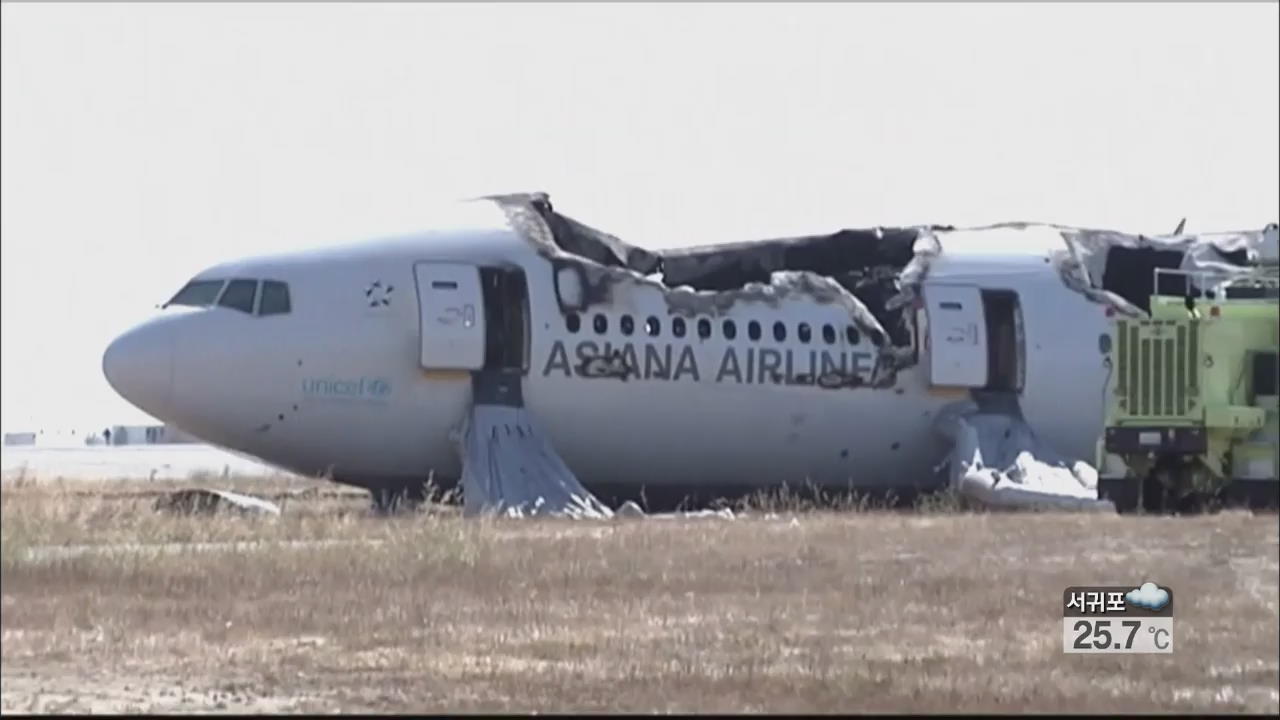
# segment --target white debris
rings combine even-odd
[[[647,517],[658,519],[678,519],[701,518],[718,518],[731,520],[736,518],[731,510],[727,508],[723,508],[718,510],[707,509],[696,511],[686,511],[680,512],[655,514],[646,516]]]
[[[619,518],[638,518],[646,516],[643,510],[638,504],[633,501],[625,501],[615,512],[615,516]]]
[[[954,443],[950,461],[951,486],[968,498],[993,507],[1011,508],[1115,511],[1114,503],[1097,498],[1097,473],[1089,464],[1079,461],[1071,461],[1052,450],[1032,430],[1016,407],[1005,411],[980,411],[977,403],[966,401],[949,407],[937,418],[935,429]]]
[[[245,513],[259,513],[279,516],[281,512],[279,506],[272,502],[251,496],[224,490],[200,488],[180,490],[157,499],[154,504],[155,509],[185,514],[204,513],[211,513],[227,509],[236,510]]]

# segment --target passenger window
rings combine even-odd
[[[857,328],[851,325],[846,327],[846,339],[849,344],[855,345],[859,343],[860,337]]]
[[[812,336],[810,326],[806,323],[801,323],[798,327],[798,338],[803,343],[810,343]]]
[[[580,331],[581,321],[579,315],[576,313],[570,313],[565,316],[566,326],[569,332],[575,334]]]
[[[291,304],[288,284],[283,282],[270,280],[263,280],[258,315],[263,316],[281,314],[287,314],[291,312]]]
[[[608,321],[606,316],[602,314],[595,314],[593,321],[593,328],[597,334],[605,334],[608,329]]]
[[[634,331],[634,321],[631,315],[623,315],[620,321],[620,328],[624,336],[628,336],[632,335]]]
[[[672,331],[674,336],[678,338],[684,337],[686,330],[686,324],[684,319],[680,317],[677,317],[672,320]]]
[[[213,304],[224,284],[225,280],[193,280],[183,287],[172,299],[165,303],[165,307],[172,305],[198,307],[207,307]]]
[[[651,316],[646,319],[646,332],[651,336],[657,336],[660,332],[661,327],[660,322],[657,317]]]
[[[257,288],[257,280],[235,279],[229,282],[218,302],[219,306],[235,309],[249,314],[253,313],[255,299]]]
[[[834,328],[831,324],[824,324],[822,330],[823,340],[828,344],[834,344],[836,341],[836,332]]]
[[[748,337],[752,340],[759,340],[761,336],[761,327],[759,323],[753,320],[748,323]]]
[[[736,323],[732,320],[724,320],[722,326],[722,330],[725,338],[729,340],[735,339],[736,335]]]
[[[705,318],[701,318],[698,322],[697,328],[699,337],[703,339],[709,338],[711,334],[711,321]]]
[[[786,337],[786,324],[780,321],[776,321],[773,326],[773,335],[776,341],[781,342],[785,341]]]

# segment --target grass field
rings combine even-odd
[[[363,495],[305,480],[245,481],[216,483],[282,498],[281,518],[176,517],[151,510],[158,483],[7,483],[0,487],[3,710],[52,712],[275,711],[473,712],[477,711],[1168,712],[1280,711],[1280,621],[1277,517],[1236,512],[1189,518],[935,512],[755,512],[735,519],[649,519],[602,522],[465,520],[446,507],[407,517],[374,518]],[[1173,655],[1069,656],[1061,653],[1061,592],[1072,584],[1138,584],[1147,579],[1172,587],[1177,597]]]

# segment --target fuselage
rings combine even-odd
[[[566,312],[561,268],[491,202],[468,203],[460,219],[438,230],[341,247],[241,260],[206,269],[191,283],[210,282],[209,297],[174,304],[114,341],[104,357],[104,372],[117,391],[146,412],[208,441],[294,471],[372,488],[455,480],[462,470],[453,435],[474,401],[470,369],[431,366],[430,358],[451,356],[471,325],[484,325],[488,347],[475,352],[521,378],[524,403],[583,485],[597,492],[623,494],[648,486],[763,487],[784,482],[839,487],[928,486],[946,449],[931,425],[939,410],[984,384],[993,371],[984,365],[980,381],[940,382],[932,355],[946,336],[939,306],[974,315],[955,326],[962,337],[983,315],[958,301],[930,307],[930,297],[1002,297],[1016,321],[1003,341],[1014,351],[1015,378],[1005,380],[1031,426],[1067,456],[1091,459],[1103,418],[1105,312],[1063,282],[1050,254],[1064,249],[1059,231],[1044,225],[936,233],[942,248],[923,282],[923,300],[904,310],[915,315],[905,364],[887,382],[877,377],[881,348],[843,305],[802,293],[749,296],[676,313],[661,283],[638,282]],[[453,302],[439,297],[461,290],[477,268],[523,278],[495,314],[493,294]],[[243,296],[221,304],[238,278]],[[822,382],[824,374],[854,379],[846,384]],[[622,362],[622,374],[608,372],[610,359]]]

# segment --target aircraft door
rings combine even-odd
[[[927,318],[931,381],[935,385],[978,388],[988,384],[988,358],[986,324],[981,290],[977,286],[936,284],[926,283],[923,293]]]
[[[414,265],[420,312],[420,340],[421,366],[426,369],[478,370],[484,366],[486,353],[486,316],[479,268],[473,265],[441,262],[421,262]]]

